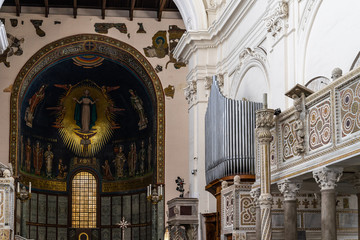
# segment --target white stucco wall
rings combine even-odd
[[[359,42],[360,40],[360,30],[359,28],[360,20],[357,13],[360,8],[360,2],[355,0],[350,0],[346,1],[346,4],[339,4],[339,1],[333,0],[323,0],[321,4],[313,24],[309,37],[306,51],[304,83],[317,76],[322,76],[331,77],[331,71],[336,67],[340,67],[344,73],[348,72],[354,59],[360,50]]]

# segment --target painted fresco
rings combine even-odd
[[[86,54],[64,59],[43,70],[30,85],[22,101],[20,124],[21,131],[20,148],[20,161],[19,168],[25,177],[33,180],[35,187],[61,191],[67,188],[50,189],[41,185],[42,179],[57,183],[66,182],[71,174],[78,169],[85,167],[95,171],[100,177],[102,182],[114,182],[114,188],[107,187],[106,192],[121,191],[122,184],[116,183],[123,182],[133,188],[142,188],[152,181],[154,166],[153,156],[154,150],[153,138],[156,128],[154,124],[154,107],[150,97],[137,74],[125,66],[99,55],[92,55]]]

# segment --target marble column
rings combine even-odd
[[[336,184],[340,179],[342,175],[343,169],[341,168],[331,168],[325,167],[320,169],[313,172],[313,176],[315,180],[319,185],[321,189],[321,223],[322,239],[331,240],[337,240],[336,217],[336,192],[335,190]]]
[[[259,201],[260,192],[260,188],[256,188],[258,189],[252,189],[250,192],[251,197],[254,199],[254,203],[256,210],[256,225],[255,229],[256,233],[256,240],[261,240],[261,212],[259,203],[258,199]]]
[[[263,109],[256,111],[256,132],[258,144],[260,148],[260,183],[261,193],[259,198],[259,202],[261,211],[261,240],[272,240],[271,206],[272,207],[273,200],[272,196],[270,192],[271,179],[270,168],[270,143],[272,140],[272,136],[270,130],[274,125],[274,109],[267,109],[267,97],[264,93],[264,98]]]
[[[355,175],[355,179],[352,182],[353,186],[354,184],[354,188],[356,191],[357,200],[358,216],[358,239],[360,239],[360,172],[357,172],[353,175]]]
[[[298,182],[287,180],[278,183],[278,187],[280,192],[283,194],[284,198],[284,239],[291,240],[296,240],[297,238],[297,208],[296,197],[301,187],[301,182]]]

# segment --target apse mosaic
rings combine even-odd
[[[159,108],[154,96],[158,92],[148,91],[149,87],[163,90],[139,76],[144,75],[143,70],[133,68],[128,65],[95,52],[73,54],[45,67],[41,72],[26,75],[34,78],[30,81],[25,80],[21,88],[15,84],[15,91],[20,90],[21,106],[19,114],[18,159],[18,169],[22,174],[23,180],[33,182],[35,188],[59,191],[67,191],[67,182],[74,171],[85,167],[95,172],[100,179],[100,184],[103,192],[111,192],[142,188],[153,181],[154,173],[157,169],[157,134],[162,132],[163,119],[158,126],[156,118],[164,105]],[[101,44],[82,44],[87,50],[92,49]],[[66,51],[71,51],[72,46]]]
[[[351,85],[340,91],[341,113],[341,121],[342,127],[341,136],[344,137],[348,136],[360,130],[360,83],[355,83]]]

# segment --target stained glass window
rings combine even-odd
[[[74,176],[72,183],[72,228],[96,228],[97,191],[97,182],[95,178],[91,173],[87,172],[80,172]]]

